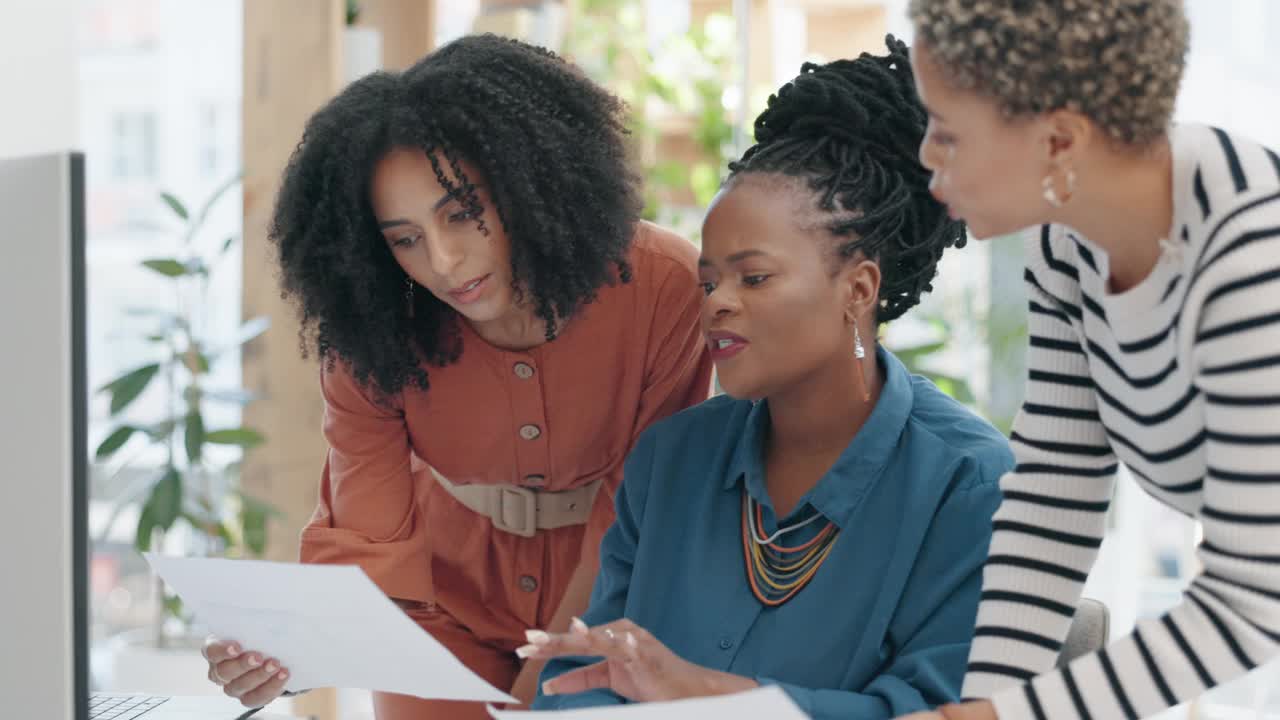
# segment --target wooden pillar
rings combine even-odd
[[[829,61],[841,59],[855,58],[864,51],[879,55],[885,54],[884,38],[887,31],[887,10],[881,5],[815,6],[806,15],[807,50]]]
[[[300,532],[316,507],[319,479],[327,448],[321,432],[323,405],[320,395],[317,358],[302,360],[300,353],[295,308],[281,299],[274,256],[267,238],[267,229],[282,173],[309,117],[344,86],[343,41],[346,0],[244,0],[243,125],[244,216],[243,311],[245,317],[268,316],[272,322],[269,331],[243,348],[243,384],[263,398],[246,409],[245,423],[263,431],[268,441],[246,457],[242,478],[245,492],[269,503],[282,513],[269,524],[266,557],[273,560],[297,561]],[[382,35],[383,68],[405,69],[434,47],[434,0],[362,0],[359,24],[378,29]],[[294,713],[323,720],[336,720],[339,711],[336,690],[315,690],[294,699]]]
[[[432,50],[435,44],[436,20],[436,2],[432,0],[360,0],[361,13],[356,25],[376,28],[380,33],[382,41],[383,67],[389,70],[404,70]]]
[[[492,33],[521,40],[545,47],[556,52],[561,52],[571,16],[580,5],[562,0],[479,0],[479,11],[472,28],[473,33]]]
[[[275,506],[283,514],[269,524],[266,556],[271,560],[297,561],[299,532],[315,508],[319,479],[326,448],[321,432],[322,405],[318,389],[318,365],[300,358],[295,310],[281,299],[274,260],[265,235],[281,174],[309,116],[340,89],[342,80],[342,34],[345,21],[344,0],[248,0],[244,3],[243,122],[243,312],[246,317],[265,315],[271,319],[270,330],[246,346],[243,353],[244,386],[263,397],[245,410],[245,423],[263,431],[268,441],[246,457],[242,476],[244,491]],[[336,691],[317,690],[294,699],[294,713],[326,720],[337,720]]]

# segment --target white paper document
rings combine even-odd
[[[357,567],[210,558],[177,558],[147,553],[146,558],[156,573],[175,590],[199,621],[214,634],[279,660],[292,673],[286,687],[292,691],[323,687],[345,687],[399,693],[434,699],[513,702],[512,697],[480,678],[412,620]]]
[[[583,720],[601,718],[624,720],[704,720],[722,718],[729,720],[808,720],[808,716],[798,708],[786,693],[776,686],[769,686],[735,694],[668,702],[639,703],[625,705],[542,712],[497,710],[490,705],[489,713],[496,720]]]

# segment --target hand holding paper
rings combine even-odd
[[[514,698],[480,678],[400,610],[358,567],[201,558],[177,558],[146,554],[149,563],[213,633],[278,659],[291,673],[286,688],[291,691],[320,687],[348,687],[406,694],[424,698],[500,702],[514,702]]]

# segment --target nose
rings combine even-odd
[[[716,321],[732,315],[738,312],[740,308],[737,296],[730,290],[722,287],[718,287],[705,297],[702,308],[702,319],[705,327],[709,329]]]
[[[930,136],[927,131],[925,136],[922,140],[918,150],[918,157],[921,165],[931,172],[936,179],[937,174],[936,157],[936,150],[930,140]]]
[[[939,202],[945,204],[945,200],[940,191],[941,181],[941,174],[935,171],[931,175],[928,186],[930,194]]]
[[[462,242],[457,238],[450,237],[446,234],[438,234],[425,244],[430,265],[433,272],[442,277],[456,279],[451,276],[465,258],[465,250]]]

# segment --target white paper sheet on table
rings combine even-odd
[[[175,590],[199,621],[217,636],[228,638],[279,660],[292,673],[286,688],[292,691],[323,687],[346,687],[399,693],[435,699],[513,702],[513,698],[480,678],[405,614],[357,567],[207,558],[179,558],[145,554],[154,571]]]
[[[624,720],[706,720],[710,718],[724,718],[734,720],[808,720],[808,716],[799,709],[785,692],[775,685],[735,694],[668,702],[641,703],[557,711],[504,711],[489,707],[489,713],[496,720],[583,720],[601,718]]]

